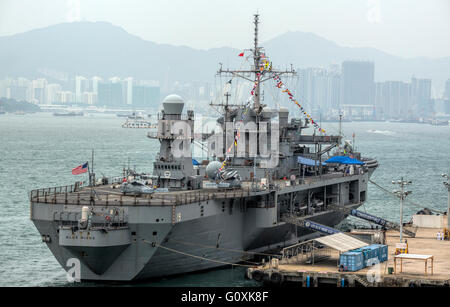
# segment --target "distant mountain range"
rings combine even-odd
[[[44,77],[50,80],[80,75],[88,77],[97,75],[106,79],[113,76],[126,77],[131,76],[138,79],[151,79],[171,82],[176,80],[185,81],[207,81],[212,80],[220,63],[237,69],[241,59],[237,55],[242,51],[231,48],[216,48],[208,50],[199,50],[188,47],[154,43],[130,34],[121,28],[105,22],[79,22],[60,24],[11,36],[0,37],[0,78],[21,76],[29,78]],[[395,80],[408,81],[414,75],[419,78],[431,78],[439,95],[442,90],[445,82],[450,76],[450,57],[435,59],[421,57],[408,59],[392,55],[373,48],[356,48],[344,47],[311,33],[297,32],[288,32],[262,44],[273,61],[281,67],[293,64],[295,68],[318,67],[327,67],[331,64],[340,64],[345,60],[369,60],[375,62],[375,81]]]

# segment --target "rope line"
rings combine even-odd
[[[200,243],[184,242],[183,242],[176,240],[171,239],[172,242],[174,242],[187,245],[195,246],[199,246],[207,248],[216,249],[221,250],[234,252],[238,253],[249,254],[266,256],[273,257],[278,257],[281,255],[272,254],[262,253],[247,251],[232,249],[216,247],[217,246],[205,245]]]
[[[180,251],[167,247],[161,245],[157,243],[154,243],[155,246],[162,248],[169,251],[187,256],[198,259],[213,262],[228,265],[235,266],[248,267],[246,268],[253,267],[255,267],[250,265],[238,264],[229,262],[218,260],[208,258],[187,253]],[[148,241],[144,240],[142,241],[148,244],[152,245],[154,244]]]
[[[397,197],[394,193],[385,188],[384,188],[375,182],[369,179],[369,182],[373,184],[380,189],[385,192],[391,195],[392,196]],[[415,206],[416,208],[423,209],[423,206],[413,202],[413,201],[406,199],[405,198],[405,202],[407,202],[411,205]],[[430,210],[434,211],[438,213],[444,214],[444,212],[431,208]]]

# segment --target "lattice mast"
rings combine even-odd
[[[258,46],[259,40],[258,41],[259,29],[259,14],[255,14],[253,24],[254,22],[254,45],[252,49],[246,49],[251,52],[253,57],[253,66],[248,70],[237,70],[223,69],[221,64],[217,74],[218,75],[223,75],[241,78],[246,80],[255,84],[253,99],[253,107],[257,115],[262,110],[261,99],[261,83],[262,83],[272,78],[274,74],[280,75],[287,74],[295,75],[296,71],[292,67],[288,70],[281,71],[271,68],[268,76],[263,75],[268,71],[261,71],[262,60],[263,52],[263,47]],[[246,76],[250,74],[253,75],[253,79]],[[221,104],[217,106],[225,107],[225,105]],[[227,104],[228,107],[232,105]],[[272,64],[269,65],[272,67]],[[267,57],[263,56],[267,59]]]
[[[253,52],[254,62],[255,74],[255,78],[257,81],[254,97],[254,109],[258,111],[260,110],[260,81],[258,77],[259,70],[261,58],[261,53],[260,48],[258,45],[258,30],[259,18],[259,14],[255,14],[254,17],[254,23],[255,27],[254,34],[254,47]]]

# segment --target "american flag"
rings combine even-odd
[[[72,175],[79,175],[87,172],[88,166],[88,162],[85,163],[73,169],[72,170]]]

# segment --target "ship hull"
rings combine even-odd
[[[278,249],[297,242],[305,240],[318,234],[306,229],[289,224],[281,223],[272,227],[258,227],[252,217],[255,212],[244,211],[230,212],[217,203],[211,207],[217,207],[219,212],[200,218],[194,218],[174,223],[170,222],[161,222],[152,223],[156,216],[164,216],[164,208],[128,208],[128,215],[145,220],[148,215],[147,221],[133,223],[132,219],[129,224],[131,234],[131,244],[113,260],[111,265],[100,275],[90,268],[88,260],[82,258],[91,256],[88,246],[81,254],[75,249],[60,245],[60,227],[61,223],[50,219],[59,205],[51,204],[38,204],[40,217],[35,217],[33,221],[41,235],[49,236],[51,240],[46,243],[55,257],[64,269],[68,270],[71,266],[69,260],[75,258],[80,260],[81,272],[81,280],[108,281],[124,281],[141,280],[205,270],[223,266],[230,263],[237,263],[252,257],[252,254],[246,254],[241,251],[262,251]],[[331,211],[310,219],[325,225],[334,226],[346,218],[342,213]],[[97,259],[110,257],[108,249],[103,249],[99,247],[95,251]],[[193,203],[191,207],[200,206]],[[187,211],[193,208],[183,208]]]

